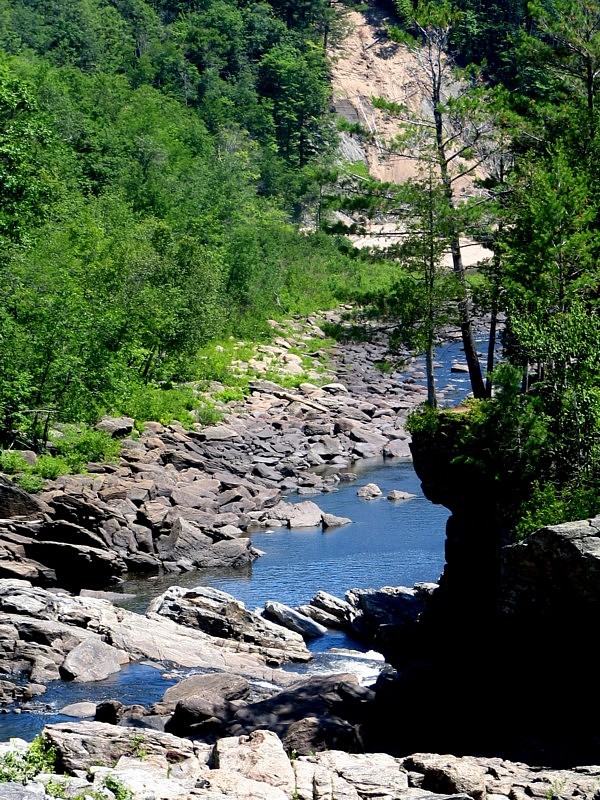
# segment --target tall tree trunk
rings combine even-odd
[[[428,227],[429,248],[425,262],[425,280],[428,303],[427,340],[425,356],[426,364],[427,396],[427,404],[433,409],[437,408],[437,399],[435,382],[434,363],[435,307],[434,289],[437,264],[434,245],[435,226],[433,196],[433,177],[430,168],[429,181]]]
[[[496,246],[494,250],[492,284],[491,318],[488,339],[488,346],[486,368],[486,383],[485,387],[487,396],[491,398],[493,384],[492,377],[495,361],[495,353],[498,315],[499,309],[499,299],[501,276],[501,260]],[[502,223],[500,222],[498,229],[498,235],[502,234]]]
[[[458,279],[461,289],[462,296],[458,304],[463,345],[472,389],[474,397],[480,399],[485,398],[486,393],[474,338],[471,303],[466,282],[465,271],[462,257],[458,227],[456,222],[453,189],[444,144],[443,118],[441,108],[440,86],[438,82],[434,87],[433,97],[437,155],[441,178],[450,212],[450,228],[449,235],[453,269]]]
[[[427,392],[427,405],[433,409],[437,408],[437,398],[435,382],[434,365],[434,348],[433,343],[431,340],[426,350],[425,356],[426,360]]]

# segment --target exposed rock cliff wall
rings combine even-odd
[[[600,518],[543,528],[520,543],[506,544],[507,534],[501,525],[499,488],[475,467],[452,462],[444,437],[422,449],[418,436],[412,438],[415,467],[428,497],[453,511],[447,526],[446,563],[440,586],[406,642],[399,642],[391,657],[398,674],[379,681],[379,706],[402,716],[405,726],[412,728],[412,746],[438,752],[494,754],[538,764],[571,765],[600,761],[600,734],[596,723],[600,709],[595,686],[596,666],[590,654],[600,615]],[[403,749],[402,735],[396,737],[399,751]]]

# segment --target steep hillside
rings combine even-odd
[[[329,55],[332,67],[333,102],[336,113],[352,125],[359,125],[370,132],[370,136],[359,136],[353,133],[343,132],[341,136],[341,158],[348,164],[363,162],[373,178],[383,182],[401,183],[418,176],[419,164],[412,153],[408,155],[390,151],[389,144],[399,131],[398,122],[383,110],[376,108],[372,101],[373,97],[404,106],[417,117],[426,117],[430,114],[431,102],[423,86],[423,70],[416,56],[406,47],[391,40],[385,27],[393,22],[384,10],[372,6],[364,11],[348,11],[345,15],[347,33],[342,40],[331,47]],[[395,221],[378,218],[370,221],[360,220],[366,230],[366,235],[352,237],[355,246],[384,248],[393,245],[402,233]],[[492,254],[472,241],[463,240],[463,258],[467,266],[473,266]],[[472,178],[468,177],[459,185],[459,194],[466,197],[476,192]]]
[[[383,10],[370,8],[365,12],[347,11],[348,33],[341,42],[331,49],[333,100],[336,112],[352,124],[358,123],[373,135],[373,141],[345,135],[342,144],[343,155],[350,161],[363,160],[374,178],[382,181],[401,182],[416,175],[415,162],[403,156],[387,152],[385,145],[398,132],[397,123],[382,111],[374,107],[371,98],[375,96],[406,105],[416,111],[426,100],[417,90],[414,78],[418,66],[415,59],[406,48],[391,41],[386,32],[385,23],[390,21]]]

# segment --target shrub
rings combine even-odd
[[[196,410],[201,402],[191,387],[183,387],[166,389],[150,385],[144,385],[138,387],[126,398],[121,401],[118,407],[118,412],[134,418],[138,430],[143,430],[143,423],[147,421],[156,421],[166,425],[176,420],[186,427],[190,426],[197,420],[192,412]]]
[[[240,402],[244,400],[244,390],[240,387],[228,387],[219,392],[215,393],[213,397],[215,401],[225,403],[233,401],[236,402]]]
[[[71,466],[68,460],[61,456],[53,456],[49,454],[45,454],[39,457],[35,465],[32,469],[32,472],[44,479],[54,479],[60,476],[71,473]]]
[[[11,450],[4,450],[0,452],[0,470],[6,474],[12,475],[18,473],[25,472],[30,469],[29,465],[19,451]]]
[[[15,481],[21,489],[32,494],[42,491],[45,485],[44,479],[41,476],[33,474],[29,472],[18,475],[15,477]]]
[[[66,461],[72,472],[79,472],[83,470],[88,462],[102,462],[114,460],[118,457],[120,450],[120,442],[104,431],[99,431],[88,427],[66,426],[60,431],[61,435],[53,437],[52,446],[53,450]]]
[[[210,425],[215,424],[221,421],[224,415],[209,401],[204,401],[197,407],[197,417],[199,422],[204,425]]]
[[[560,490],[552,484],[542,485],[535,483],[531,496],[521,507],[521,517],[515,529],[517,539],[521,540],[531,533],[545,526],[559,524],[563,522],[579,519],[585,519],[593,517],[600,512],[600,496],[597,487],[579,486],[568,485]]]
[[[11,782],[24,783],[41,773],[54,771],[56,760],[56,750],[50,746],[44,737],[38,736],[32,742],[25,752],[12,751],[5,754],[0,760],[0,782]]]

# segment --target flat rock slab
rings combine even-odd
[[[308,661],[311,657],[301,636],[297,633],[272,622],[246,609],[243,603],[227,593],[208,587],[201,586],[189,589],[174,586],[151,602],[147,614],[152,617],[165,617],[181,625],[227,641],[243,643],[246,647],[264,656],[271,663],[285,663],[289,661]]]
[[[123,652],[95,638],[89,638],[80,643],[70,651],[60,667],[61,676],[66,680],[72,680],[76,682],[87,682],[103,680],[110,675],[120,671],[122,665],[129,661],[128,656]]]

